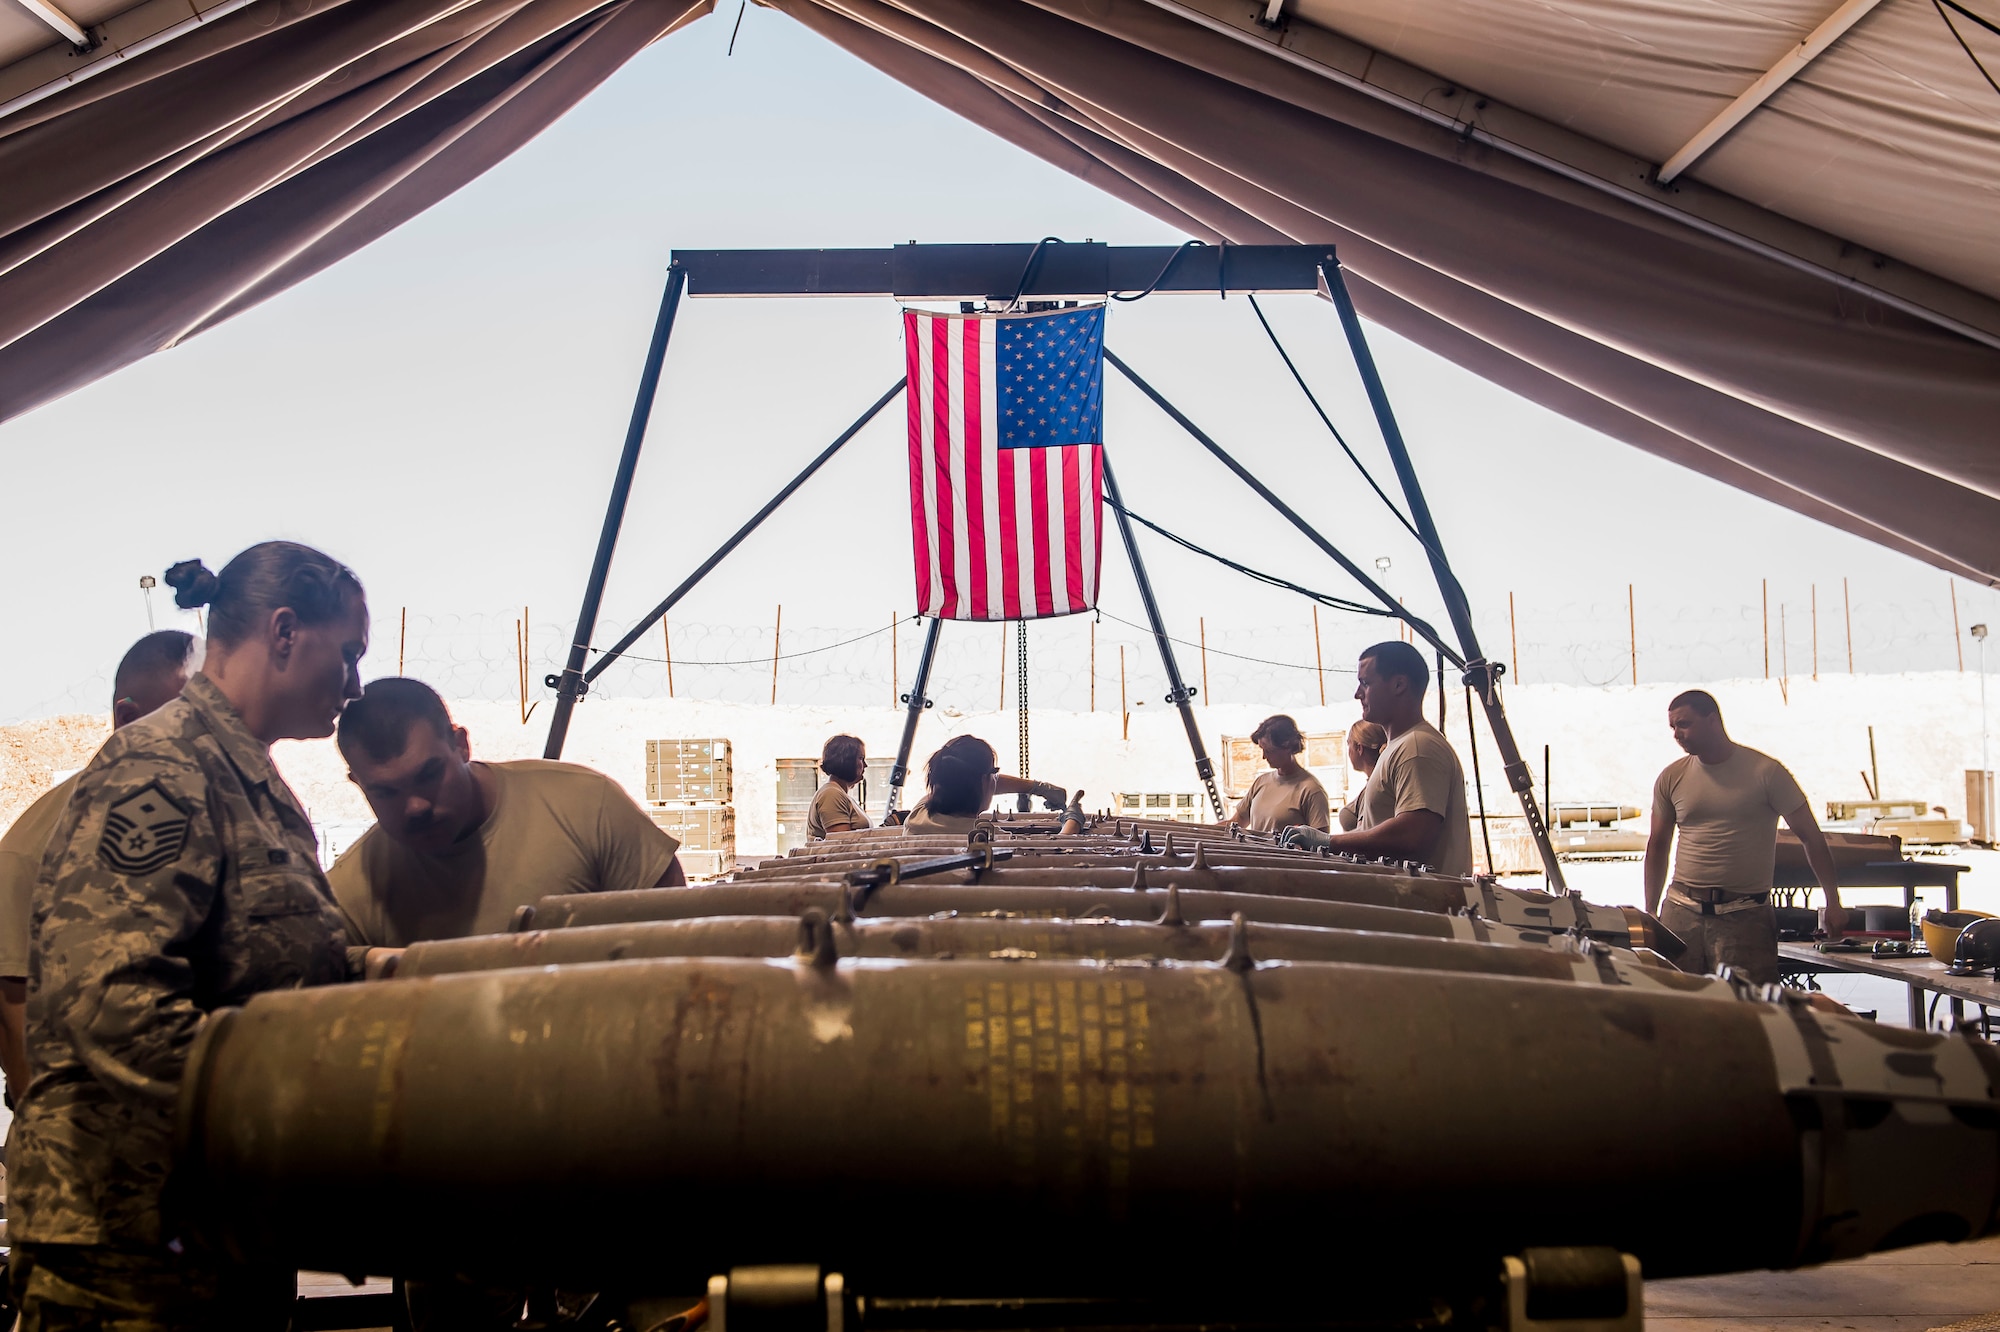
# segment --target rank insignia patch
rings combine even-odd
[[[190,825],[189,814],[154,782],[110,808],[98,851],[105,863],[119,872],[136,875],[147,875],[176,861],[185,843]]]

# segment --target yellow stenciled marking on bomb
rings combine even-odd
[[[1034,1180],[1037,1155],[1049,1149],[1059,1153],[1066,1188],[1107,1187],[1113,1213],[1122,1213],[1133,1155],[1156,1145],[1155,1098],[1149,1083],[1151,1016],[1141,981],[1116,979],[1008,980],[966,983],[960,1012],[972,1089],[987,1099],[992,1133],[1009,1151],[1023,1185]]]

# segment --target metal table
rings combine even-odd
[[[1958,877],[1968,871],[1968,866],[1940,861],[1905,858],[1892,861],[1868,862],[1861,866],[1841,865],[1838,876],[1840,888],[1901,887],[1904,891],[1904,905],[1906,910],[1912,903],[1919,887],[1944,887],[1946,911],[1959,910]],[[1775,888],[1816,890],[1817,882],[1804,867],[1781,866],[1774,881]]]
[[[1966,1001],[1989,1008],[2000,1008],[2000,982],[1990,976],[1962,977],[1948,975],[1944,965],[1929,957],[1898,958],[1876,956],[1868,952],[1842,953],[1821,953],[1810,943],[1780,943],[1777,950],[1788,971],[1813,973],[1827,971],[1874,975],[1898,981],[1908,985],[1910,1026],[1919,1030],[1925,1027],[1923,994],[1926,990],[1948,997],[1954,1024],[1963,1019]]]

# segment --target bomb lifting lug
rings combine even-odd
[[[710,1276],[707,1295],[709,1332],[846,1332],[848,1302],[844,1278],[838,1272],[823,1275],[817,1265],[787,1264],[732,1268],[727,1275]]]
[[[1505,1315],[1504,1332],[1643,1332],[1643,1276],[1638,1258],[1607,1247],[1526,1248],[1519,1257],[1503,1257],[1502,1283]]]

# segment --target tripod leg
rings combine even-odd
[[[1516,793],[1543,862],[1551,889],[1560,894],[1568,891],[1543,815],[1534,798],[1532,779],[1506,715],[1499,691],[1499,668],[1483,659],[1472,622],[1468,600],[1443,551],[1439,534],[1336,257],[1330,253],[1320,267],[1322,280],[1337,312],[1414,522],[1418,530],[1465,659],[1464,682],[1478,691],[1502,758],[1509,786]]]
[[[1214,776],[1214,766],[1206,751],[1191,706],[1193,691],[1182,681],[1155,597],[1106,454],[1103,466],[1104,479],[1156,644],[1169,678],[1170,690],[1167,700],[1178,708],[1189,740],[1197,773],[1205,788],[1214,817],[1219,822],[1224,816],[1224,809]]]
[[[935,617],[930,622],[911,691],[901,697],[908,707],[895,762],[891,771],[888,794],[884,810],[883,824],[887,824],[890,816],[898,810],[901,793],[907,779],[914,738],[922,711],[931,705],[926,693],[943,619]]]

